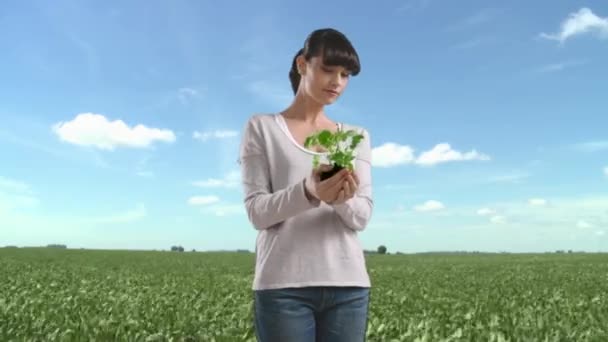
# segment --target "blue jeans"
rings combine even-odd
[[[303,287],[301,288],[289,288],[262,290],[254,291],[254,310],[256,335],[259,342],[353,342],[364,341],[366,332],[368,315],[370,289],[362,287]]]

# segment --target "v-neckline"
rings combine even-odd
[[[289,129],[284,117],[279,113],[275,113],[275,120],[281,129],[288,138],[296,147],[305,152],[310,154],[317,155],[325,155],[329,152],[318,152],[310,150],[301,145],[295,138]],[[343,130],[343,124],[337,121],[338,130]]]

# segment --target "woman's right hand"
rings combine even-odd
[[[331,170],[333,167],[327,164],[322,164],[317,168],[312,170],[311,174],[306,178],[305,184],[307,192],[312,196],[317,199],[327,203],[331,203],[336,200],[343,185],[343,182],[348,174],[348,169],[342,169],[331,177],[322,181],[320,179],[320,173]]]

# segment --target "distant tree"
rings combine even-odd
[[[171,249],[171,251],[182,252],[184,252],[184,248],[181,246],[172,246]]]
[[[382,254],[386,254],[387,250],[387,248],[383,245],[382,245],[378,247],[377,252],[377,253]]]
[[[48,243],[47,248],[60,248],[64,249],[68,247],[67,246],[63,244],[49,244]]]
[[[192,252],[196,252],[196,250],[194,249],[192,249]]]

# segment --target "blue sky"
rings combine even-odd
[[[608,4],[604,1],[478,1],[394,0],[356,5],[345,1],[324,2],[240,1],[209,2],[201,1],[59,1],[7,1],[0,6],[0,191],[0,245],[30,246],[61,242],[71,247],[104,248],[166,249],[175,244],[199,250],[254,249],[256,232],[245,216],[236,161],[241,130],[251,114],[281,111],[292,99],[287,74],[293,56],[311,30],[329,26],[345,32],[357,49],[362,61],[362,73],[352,79],[340,102],[327,108],[330,118],[366,127],[372,136],[375,209],[371,223],[360,237],[367,250],[384,243],[390,251],[474,250],[524,252],[563,249],[608,251],[608,119],[606,90],[608,73]]]

